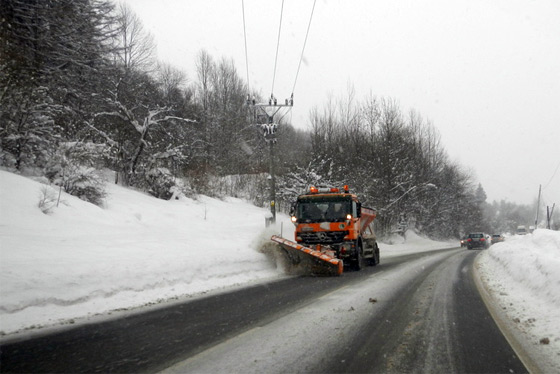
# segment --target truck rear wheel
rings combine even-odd
[[[379,248],[377,244],[378,243],[374,243],[371,257],[368,257],[366,261],[368,266],[376,266],[380,261]]]
[[[371,262],[369,263],[371,266],[375,266],[380,263],[380,257],[379,248],[376,242],[374,246],[372,258],[369,261]]]

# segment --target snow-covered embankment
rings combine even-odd
[[[560,232],[540,229],[529,235],[508,237],[505,242],[493,245],[488,251],[483,251],[477,260],[478,271],[498,313],[512,334],[545,372],[560,372]]]

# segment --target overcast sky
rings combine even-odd
[[[404,114],[415,108],[439,130],[443,144],[451,158],[472,171],[487,193],[489,202],[501,199],[524,204],[535,202],[541,183],[545,205],[560,204],[560,0],[317,0],[302,65],[296,82],[296,73],[314,0],[285,0],[274,90],[275,96],[282,100],[290,95],[294,86],[295,105],[291,114],[292,122],[297,128],[307,128],[309,111],[315,106],[321,108],[329,96],[344,97],[350,84],[355,88],[359,100],[369,93],[398,100]],[[196,79],[195,67],[196,55],[204,48],[216,59],[233,58],[241,78],[247,79],[243,23],[242,0],[126,0],[155,38],[160,59],[186,71],[191,81]],[[244,0],[250,88],[267,97],[271,94],[282,0]]]

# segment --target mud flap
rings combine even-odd
[[[319,275],[341,275],[343,272],[343,261],[339,259],[330,256],[326,254],[301,245],[287,239],[274,235],[270,239],[279,244],[288,252],[290,257],[294,263],[299,263],[303,265],[308,269],[310,274]]]

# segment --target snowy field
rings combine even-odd
[[[200,196],[195,200],[183,197],[172,201],[158,200],[146,194],[112,184],[107,185],[107,196],[103,209],[63,193],[59,205],[46,215],[38,207],[41,196],[58,196],[58,190],[27,178],[0,170],[0,336],[8,337],[20,332],[41,330],[47,327],[78,323],[112,314],[170,301],[179,300],[242,285],[286,277],[282,267],[260,250],[273,233],[293,239],[293,227],[287,216],[280,215],[277,226],[264,229],[266,210],[233,198],[221,200]],[[503,243],[495,245],[478,257],[477,268],[491,295],[526,339],[548,357],[560,362],[560,233],[538,229],[534,234],[521,237],[510,237]],[[456,247],[459,241],[438,242],[419,237],[410,231],[405,240],[401,238],[380,244],[381,258],[434,249]]]

